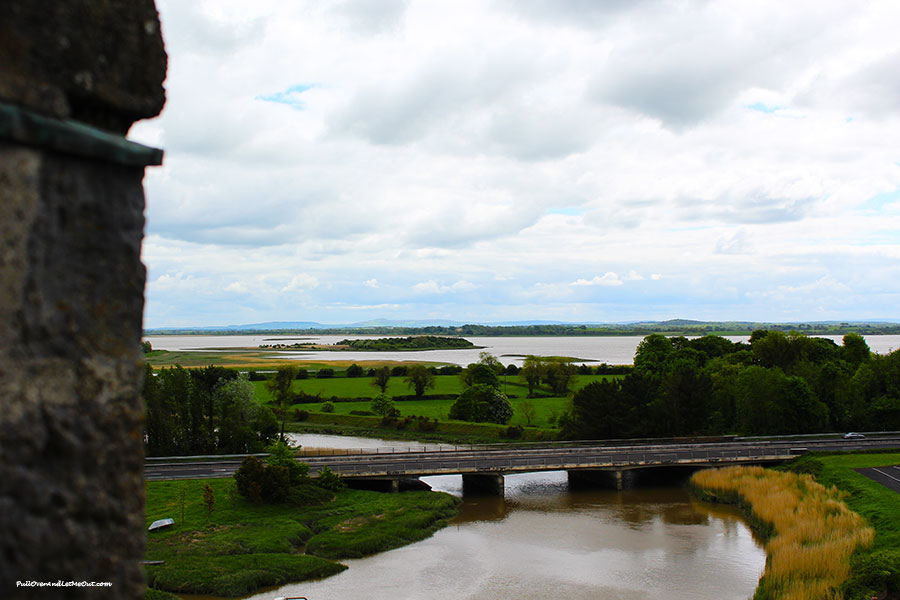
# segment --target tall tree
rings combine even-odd
[[[281,433],[280,438],[283,442],[285,438],[284,432],[288,409],[294,400],[295,396],[291,388],[295,376],[296,370],[293,366],[283,366],[278,368],[274,377],[266,383],[266,387],[272,395],[278,409],[277,414],[281,420]]]
[[[387,366],[383,366],[375,371],[372,384],[380,389],[382,394],[385,394],[391,375],[391,369]]]
[[[528,388],[528,394],[530,398],[533,395],[534,391],[539,385],[543,376],[545,366],[542,358],[534,355],[528,355],[525,359],[522,367],[519,372],[519,377],[525,380]]]
[[[416,364],[408,368],[405,380],[409,387],[414,389],[417,398],[421,398],[426,389],[430,389],[435,387],[435,379],[433,373],[426,367],[420,364]]]

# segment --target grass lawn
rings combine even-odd
[[[231,596],[245,595],[261,587],[330,576],[347,568],[331,559],[359,557],[407,544],[429,536],[455,514],[458,500],[447,494],[431,492],[410,492],[391,494],[353,490],[342,490],[326,505],[301,508],[289,505],[257,505],[237,496],[231,479],[206,480],[147,482],[146,525],[157,519],[171,517],[177,523],[172,527],[148,534],[146,560],[165,560],[165,565],[146,566],[148,585],[152,588],[173,592]],[[215,493],[215,510],[209,514],[203,501],[202,487],[209,482]],[[185,496],[183,523],[180,495],[183,489]]]

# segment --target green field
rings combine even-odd
[[[372,377],[338,378],[295,380],[292,390],[314,395],[321,395],[323,402],[295,404],[294,408],[314,413],[322,413],[322,405],[331,397],[364,399],[357,402],[347,401],[333,402],[334,410],[333,415],[350,415],[354,411],[367,411],[371,408],[369,399],[379,394],[380,390],[371,384]],[[501,376],[501,387],[509,396],[514,413],[509,425],[528,426],[523,410],[523,404],[532,403],[535,413],[530,425],[543,428],[555,428],[558,416],[568,409],[569,401],[567,397],[540,397],[527,399],[527,390],[515,376]],[[425,399],[399,401],[394,404],[403,416],[421,416],[446,421],[454,399]],[[426,394],[445,395],[458,395],[464,390],[463,383],[457,375],[435,376],[435,388],[427,390]],[[387,396],[404,396],[412,394],[403,377],[392,377],[387,388]],[[573,387],[576,391],[592,382],[619,377],[614,375],[584,375],[577,378]],[[257,400],[264,403],[271,401],[271,395],[265,386],[265,382],[254,382]],[[548,390],[541,390],[545,395]]]
[[[172,592],[232,596],[245,595],[261,587],[325,577],[343,571],[346,567],[329,559],[355,558],[401,546],[428,537],[456,513],[457,499],[447,494],[432,492],[408,492],[392,494],[354,490],[340,490],[332,502],[321,506],[299,507],[288,505],[257,505],[235,494],[232,479],[147,482],[146,525],[160,518],[174,518],[175,526],[148,534],[145,559],[162,560],[166,564],[146,567],[148,586]],[[202,499],[202,486],[208,482],[215,492],[215,510],[209,515]],[[180,496],[182,489],[186,493],[183,524]]]

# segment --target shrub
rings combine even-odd
[[[309,375],[308,371],[303,368],[301,368],[296,371],[295,379],[299,380],[303,380],[308,379]]]
[[[370,408],[372,412],[381,416],[386,416],[390,410],[395,408],[392,401],[383,394],[380,394],[371,401]]]
[[[407,367],[404,365],[400,365],[392,368],[391,371],[391,375],[395,377],[405,377],[407,374]]]
[[[249,371],[248,376],[248,381],[264,381],[266,378],[264,374],[259,373],[255,371]]]
[[[351,410],[349,414],[351,415],[362,416],[376,416],[374,415],[376,414],[371,411],[359,410]]]
[[[266,462],[271,466],[281,467],[287,470],[289,482],[289,485],[295,485],[308,480],[309,466],[296,460],[296,448],[292,447],[286,443],[281,441],[276,441],[265,449],[270,454]]]
[[[335,409],[334,404],[330,401],[328,401],[322,404],[320,411],[324,413],[333,413]]]
[[[522,437],[524,431],[523,427],[519,426],[509,426],[505,431],[505,437],[512,439],[518,439]]]
[[[317,371],[316,376],[318,379],[332,378],[336,375],[333,369],[327,367],[323,367]]]
[[[338,491],[346,486],[341,475],[332,471],[325,465],[319,472],[316,484],[321,488],[332,491]]]
[[[435,431],[438,426],[438,418],[430,419],[424,416],[419,416],[417,423],[417,429],[421,431]]]
[[[259,496],[261,489],[261,484],[266,465],[259,459],[255,457],[247,457],[242,462],[240,466],[233,476],[236,483],[238,493],[245,497],[255,500],[254,495]],[[253,490],[251,488],[255,485],[257,489]]]
[[[506,396],[492,386],[484,383],[467,388],[457,399],[450,409],[449,418],[454,419],[475,422],[489,422],[501,424],[508,422],[512,415],[512,408]]]
[[[260,496],[264,501],[272,503],[280,503],[286,501],[291,484],[290,470],[286,467],[274,465],[267,465],[263,471],[261,485]]]
[[[299,409],[295,409],[293,415],[294,421],[304,421],[308,419],[310,415],[309,411]]]
[[[381,425],[385,427],[390,426],[396,424],[401,415],[400,411],[396,408],[392,408],[382,417]]]
[[[207,508],[208,514],[207,519],[211,518],[211,514],[215,511],[215,497],[214,492],[211,486],[207,482],[203,487],[202,493],[205,507]]]
[[[351,366],[347,368],[346,372],[346,376],[350,378],[362,377],[365,373],[363,368],[358,365],[354,363]]]

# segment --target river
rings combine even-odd
[[[351,361],[379,360],[396,361],[428,361],[464,365],[478,361],[479,352],[486,351],[498,357],[503,364],[514,363],[521,366],[525,355],[576,357],[580,362],[617,364],[632,364],[635,351],[644,336],[619,336],[613,337],[573,336],[569,337],[465,337],[481,349],[469,349],[397,352],[307,351],[281,351],[278,356],[315,362],[332,360]],[[191,350],[237,348],[257,348],[262,344],[308,342],[319,344],[333,344],[343,339],[370,339],[390,336],[380,335],[370,336],[354,335],[278,336],[246,335],[198,336],[155,336],[146,337],[154,349],[175,350]],[[900,335],[873,335],[865,338],[872,351],[884,354],[900,347]],[[747,341],[750,336],[724,336],[733,341]],[[821,336],[835,341],[840,345],[842,336]]]
[[[362,559],[346,560],[349,570],[325,580],[288,585],[251,596],[252,600],[270,600],[279,596],[303,596],[310,600],[405,599],[489,599],[696,600],[743,600],[751,597],[766,561],[764,552],[734,508],[697,502],[678,486],[644,486],[620,492],[601,490],[569,490],[564,472],[508,475],[505,498],[464,497],[459,516],[428,540]],[[294,434],[294,440],[307,446],[377,449],[382,446],[417,447],[414,443]],[[423,477],[434,489],[462,496],[460,476]]]

